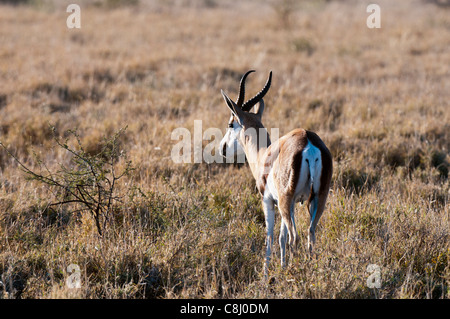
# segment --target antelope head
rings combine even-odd
[[[220,144],[219,151],[220,155],[227,158],[233,158],[244,154],[245,131],[250,127],[259,128],[257,127],[262,127],[261,120],[264,109],[264,103],[263,98],[268,91],[271,84],[272,72],[270,72],[267,82],[261,91],[252,98],[248,100],[244,103],[245,95],[245,82],[248,75],[255,70],[250,70],[243,75],[240,82],[239,94],[236,102],[230,99],[222,89],[221,91],[222,95],[227,105],[231,112],[230,118],[228,122],[228,127],[225,135]],[[259,103],[255,110],[255,114],[249,111],[258,103]]]

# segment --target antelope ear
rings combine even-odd
[[[264,111],[265,105],[263,100],[262,98],[259,102],[259,103],[255,108],[255,112],[259,119],[260,121],[262,118],[262,116]]]
[[[240,107],[235,104],[226,94],[222,89],[221,91],[222,95],[228,107],[237,120],[240,126],[241,125],[242,126],[243,125],[242,116],[243,111],[242,111]]]

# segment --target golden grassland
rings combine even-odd
[[[48,208],[54,200],[54,189],[27,179],[14,160],[0,148],[0,296],[6,298],[450,298],[449,160],[450,138],[450,17],[448,10],[422,1],[378,1],[382,9],[382,29],[367,29],[365,1],[300,2],[294,7],[291,2],[218,1],[133,1],[134,5],[121,6],[119,1],[81,2],[81,29],[67,29],[64,1],[52,5],[42,0],[19,6],[0,5],[0,141],[28,167],[38,170],[33,154],[38,155],[50,170],[69,161],[68,153],[55,145],[49,125],[53,125],[60,136],[77,127],[84,148],[93,155],[100,150],[104,138],[127,126],[120,144],[135,170],[117,185],[117,193],[122,199],[114,204],[111,221],[100,238],[90,215],[74,213],[71,206]],[[240,76],[249,69],[258,70],[248,78],[247,95],[255,94],[262,86],[270,70],[274,71],[272,86],[267,96],[263,124],[280,129],[280,136],[299,126],[317,132],[329,147],[334,157],[334,175],[326,210],[318,225],[316,255],[310,258],[306,248],[308,214],[305,207],[296,207],[297,228],[302,242],[297,255],[290,254],[287,269],[280,268],[279,250],[276,244],[267,282],[262,274],[265,239],[264,217],[253,178],[247,165],[213,164],[175,164],[170,157],[174,143],[170,132],[181,126],[193,132],[194,120],[202,120],[203,131],[210,127],[226,128],[229,112],[220,94],[220,88],[235,97]],[[70,263],[80,266],[81,288],[69,288],[66,283]],[[369,264],[380,266],[381,288],[368,288]]]

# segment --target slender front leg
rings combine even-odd
[[[266,256],[264,268],[264,273],[267,278],[268,272],[268,267],[270,260],[273,240],[274,224],[275,209],[273,200],[268,198],[263,198],[263,208],[265,216],[266,226],[267,237],[266,238]]]

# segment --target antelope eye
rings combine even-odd
[[[228,126],[228,128],[234,128],[233,123],[229,123]]]

